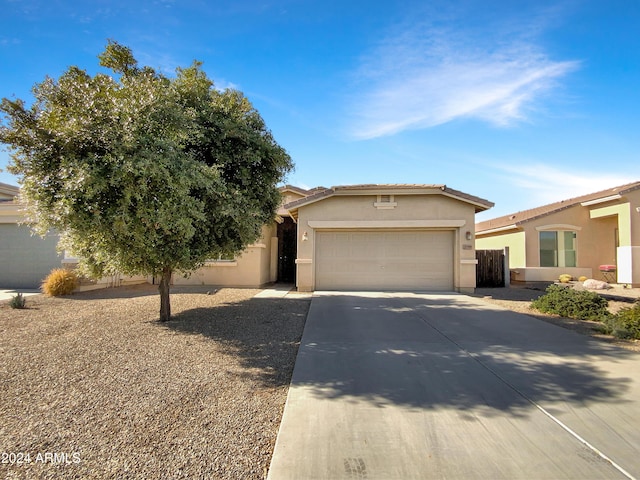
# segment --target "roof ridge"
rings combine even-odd
[[[480,222],[476,223],[476,232],[480,232],[510,225],[514,225],[535,219],[576,205],[583,202],[597,199],[616,194],[623,194],[636,189],[640,188],[640,181],[633,182],[595,192],[566,199],[523,210]]]

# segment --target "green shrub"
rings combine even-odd
[[[74,291],[78,284],[78,279],[77,275],[73,270],[63,269],[53,269],[48,276],[47,276],[42,285],[42,291],[49,296],[69,295]]]
[[[635,339],[640,339],[640,303],[636,303],[633,307],[622,308],[617,314],[613,315],[605,321],[607,328],[607,332],[618,338]]]
[[[11,308],[16,309],[22,309],[26,308],[26,300],[21,293],[17,293],[16,295],[12,297],[9,304]]]
[[[593,292],[585,291],[578,291],[571,288],[557,285],[550,285],[546,290],[547,293],[532,302],[531,306],[536,309],[542,312],[556,314],[564,317],[585,320],[604,321],[610,314],[607,309],[608,301],[601,296]]]

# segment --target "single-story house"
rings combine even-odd
[[[187,277],[176,272],[173,277],[173,285],[203,285],[241,287],[258,287],[274,282],[295,284],[301,292],[321,289],[378,290],[420,290],[472,292],[475,287],[475,254],[473,229],[475,214],[493,207],[492,202],[440,185],[353,185],[328,188],[320,187],[308,190],[288,185],[281,188],[283,202],[272,225],[264,225],[262,237],[236,258],[214,258]],[[153,278],[136,277],[101,279],[87,288],[145,281],[154,282]],[[78,259],[64,258],[63,263],[72,264]]]
[[[476,280],[475,273],[476,264],[473,231],[475,214],[494,206],[491,202],[450,188],[444,185],[348,185],[317,190],[304,197],[284,205],[297,227],[296,284],[299,291],[343,289],[356,290],[425,290],[473,292]]]
[[[27,289],[38,288],[43,280],[53,268],[60,268],[62,258],[57,251],[58,235],[52,233],[43,238],[33,234],[28,226],[20,224],[24,217],[21,211],[21,205],[15,200],[19,193],[19,188],[0,182],[0,288],[19,289]]]
[[[617,187],[477,223],[475,230],[477,249],[502,249],[507,246],[512,281],[554,281],[562,274],[569,274],[577,278],[581,276],[636,286],[640,286],[640,181]]]

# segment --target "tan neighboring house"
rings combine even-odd
[[[562,201],[478,223],[475,229],[477,249],[498,249],[509,248],[509,265],[512,281],[555,281],[560,274],[568,273],[577,278],[581,276],[636,286],[640,286],[640,181]],[[600,267],[609,265],[610,272],[603,273]]]
[[[29,227],[20,223],[24,218],[20,203],[16,199],[19,193],[19,188],[0,182],[0,289],[31,289],[38,288],[42,281],[53,268],[60,267],[61,263],[61,257],[57,252],[58,234],[49,234],[43,238],[32,234]]]
[[[295,284],[300,291],[327,290],[404,290],[472,292],[475,287],[475,261],[474,232],[475,214],[493,206],[492,202],[440,185],[353,185],[328,188],[320,187],[308,190],[288,185],[281,188],[283,203],[273,224],[264,226],[261,239],[236,258],[214,258],[189,276],[174,273],[173,285],[202,285],[255,288],[274,282]],[[83,284],[84,289],[143,282],[155,283],[155,279],[140,277],[116,277]],[[65,258],[64,263],[73,264],[77,259]]]

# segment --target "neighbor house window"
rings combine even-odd
[[[216,257],[208,259],[207,262],[235,262],[236,260],[235,256],[230,254],[221,254]]]
[[[540,257],[540,267],[576,267],[576,231],[539,231]]]

